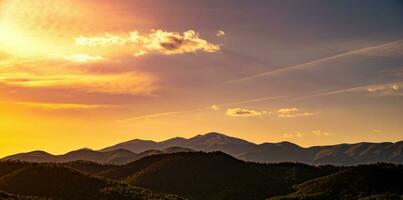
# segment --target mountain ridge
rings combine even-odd
[[[190,138],[177,137],[158,142],[147,140],[135,139],[120,143],[101,149],[97,151],[89,149],[81,149],[61,155],[53,155],[43,151],[36,151],[8,156],[1,160],[19,160],[31,162],[65,162],[81,160],[112,164],[126,164],[147,156],[156,154],[195,151],[201,151],[205,152],[220,151],[228,154],[242,160],[263,163],[298,162],[316,165],[351,165],[368,164],[380,162],[403,164],[403,141],[395,142],[383,142],[379,143],[367,142],[354,143],[350,144],[346,143],[333,145],[302,147],[296,144],[286,141],[275,143],[268,142],[257,144],[238,138],[229,136],[215,132],[204,134],[200,134]]]

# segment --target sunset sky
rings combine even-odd
[[[0,156],[40,149],[57,154],[84,147],[97,149],[135,138],[159,141],[173,137],[188,137],[214,131],[245,139],[256,143],[290,141],[303,146],[309,146],[342,143],[394,141],[403,140],[403,2],[399,0],[338,1],[324,0],[243,0],[116,0],[0,0]]]

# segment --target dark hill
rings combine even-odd
[[[44,197],[55,199],[74,200],[110,199],[123,200],[136,199],[140,200],[157,199],[180,199],[170,195],[160,195],[144,189],[134,187],[124,184],[102,178],[83,174],[75,170],[56,164],[25,164],[25,166],[12,171],[0,178],[0,189],[8,193],[22,195]],[[21,163],[15,163],[18,165]]]
[[[380,199],[399,199],[399,195],[403,195],[403,185],[401,184],[403,179],[403,166],[380,164],[376,165],[365,165],[356,167],[348,168],[337,173],[311,180],[304,183],[300,184],[295,187],[296,191],[288,196],[275,198],[272,199],[354,199],[367,198],[369,199],[377,197]]]
[[[276,164],[268,165],[264,164],[248,163],[234,158],[226,154],[219,152],[206,153],[200,152],[191,152],[189,153],[182,153],[155,155],[143,158],[127,165],[101,173],[100,175],[110,178],[123,181],[130,184],[151,189],[155,191],[177,194],[194,200],[209,199],[263,199],[266,197],[280,194],[284,194],[290,191],[293,184],[302,182],[312,178],[331,173],[337,170],[336,168],[318,168],[300,164]]]
[[[0,191],[0,200],[52,200],[48,198],[46,198],[30,196],[17,195],[9,194],[5,193]]]

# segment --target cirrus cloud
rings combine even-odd
[[[278,113],[277,117],[284,118],[301,117],[305,117],[314,115],[314,113],[310,112],[300,112],[300,109],[294,107],[292,108],[282,108],[277,111]]]
[[[226,112],[226,115],[233,117],[253,117],[260,116],[266,114],[266,111],[259,111],[251,110],[240,108],[228,108]]]

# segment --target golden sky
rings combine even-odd
[[[121,0],[112,2],[107,0],[1,0],[0,5],[0,157],[15,153],[40,149],[53,153],[62,153],[84,147],[96,149],[134,138],[160,140],[178,136],[187,137],[214,131],[245,139],[256,143],[290,141],[303,146],[307,146],[366,141],[398,141],[403,139],[402,115],[403,111],[403,8],[399,2],[385,3],[376,1],[360,6],[352,6],[345,1],[333,2],[277,3],[273,1],[253,1],[249,2],[180,0],[164,1]]]

